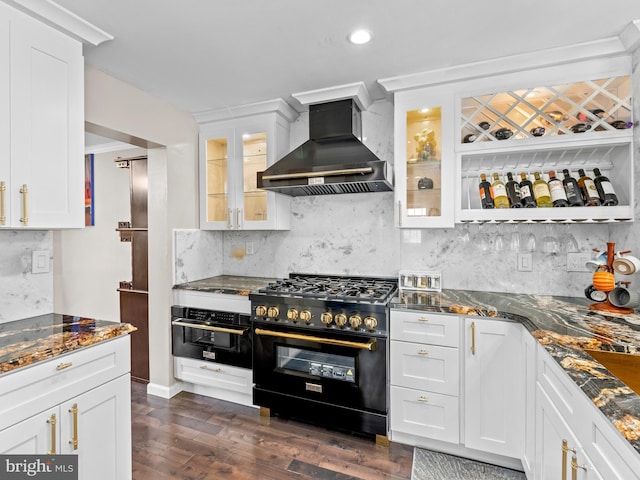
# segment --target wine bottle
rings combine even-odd
[[[475,134],[467,134],[463,139],[463,143],[470,143],[474,142],[477,138],[477,135]]]
[[[500,178],[498,173],[493,173],[493,178],[494,180],[491,186],[493,191],[493,199],[495,208],[509,208],[509,201],[505,184]]]
[[[584,203],[580,189],[577,182],[570,174],[568,169],[563,169],[564,178],[563,183],[565,190],[568,202],[571,207],[579,206],[583,206]]]
[[[562,181],[555,176],[555,171],[551,170],[548,175],[549,175],[548,185],[552,202],[554,207],[567,207],[569,204],[564,186]]]
[[[626,122],[621,120],[617,120],[610,123],[611,126],[616,129],[627,129],[633,127],[633,122]]]
[[[507,128],[500,128],[490,133],[497,139],[500,140],[504,140],[508,139],[513,135],[513,131]]]
[[[522,208],[521,200],[521,196],[519,183],[513,179],[512,173],[508,171],[507,176],[508,182],[507,180],[506,187],[507,194],[510,204],[510,208]]]
[[[479,190],[482,208],[485,209],[494,209],[493,192],[490,183],[486,180],[486,176],[483,172],[482,174],[480,174],[481,181],[479,185]]]
[[[595,117],[599,118],[603,118],[606,116],[606,112],[604,110],[600,109],[593,109],[588,111]],[[589,116],[583,112],[579,112],[576,116],[576,118],[581,122],[585,122],[594,120]]]
[[[528,208],[533,208],[537,206],[534,194],[533,188],[533,184],[529,181],[525,172],[521,172],[521,181],[519,185],[520,189],[521,197],[521,203],[523,207]]]
[[[599,195],[594,182],[591,178],[586,175],[584,169],[578,169],[579,176],[578,183],[585,205],[590,206],[598,206],[601,204]]]
[[[534,172],[534,177],[533,188],[534,194],[536,201],[538,207],[553,207],[553,201],[552,203],[549,187],[546,181],[540,176],[540,172]]]
[[[568,120],[568,115],[561,113],[563,112],[557,111],[547,111],[549,112],[545,112],[547,116],[549,116],[554,122],[559,123],[559,122]]]
[[[605,176],[601,174],[599,168],[594,168],[594,183],[598,192],[601,202],[602,206],[614,206],[618,204],[618,199],[612,184],[609,179]]]
[[[484,121],[483,121],[478,124],[478,125],[481,129],[486,130],[488,130],[490,128],[490,124],[488,122]]]

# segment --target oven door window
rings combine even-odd
[[[285,346],[278,345],[276,349],[276,364],[278,369],[291,372],[299,372],[319,377],[328,378],[340,381],[354,383],[356,374],[355,364],[356,358],[350,357]]]

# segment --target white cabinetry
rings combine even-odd
[[[560,476],[565,471],[566,478],[620,480],[640,480],[640,456],[590,400],[570,378],[542,346],[538,346],[538,366],[536,394],[535,471],[534,478],[538,480],[565,478]],[[572,456],[576,455],[576,464],[572,463]],[[562,447],[566,440],[566,448]],[[571,477],[575,471],[576,477]]]
[[[508,457],[520,459],[522,455],[522,446],[524,410],[524,374],[522,350],[522,326],[515,322],[466,317],[465,322],[465,390],[464,394],[465,400],[465,443],[467,447]]]
[[[460,371],[459,338],[459,317],[447,315],[435,315],[412,311],[391,310],[391,361],[390,370],[391,384],[390,419],[391,439],[403,441],[403,434],[453,443],[459,443],[459,379]]]
[[[78,454],[79,478],[89,478],[99,480],[119,480],[131,478],[131,426],[129,337],[125,336],[94,346],[0,377],[1,420],[0,425],[0,452],[8,454]]]
[[[0,226],[12,228],[63,228],[84,226],[84,173],[83,169],[84,67],[81,43],[5,5],[0,2],[0,137]]]
[[[257,188],[257,172],[262,171],[289,152],[289,122],[297,116],[296,112],[281,99],[227,110],[203,113],[195,116],[200,125],[200,228],[211,230],[267,230],[288,229],[290,224],[290,197]]]

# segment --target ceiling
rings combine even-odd
[[[181,109],[192,113],[251,103],[280,97],[299,107],[290,94],[360,81],[364,81],[374,99],[384,98],[384,91],[375,81],[379,79],[617,36],[633,20],[640,18],[640,1],[620,0],[608,3],[601,0],[511,0],[506,2],[461,0],[74,0],[55,0],[62,6],[116,37],[96,47],[85,46],[86,62],[111,75],[165,100]],[[373,42],[357,47],[346,41],[347,33],[358,27],[364,27],[374,32]]]

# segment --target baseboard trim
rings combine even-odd
[[[168,399],[171,398],[179,393],[183,390],[182,382],[178,382],[168,387],[163,385],[151,383],[147,384],[147,394],[156,396]]]

